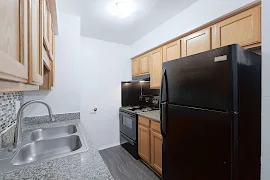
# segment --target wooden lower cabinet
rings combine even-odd
[[[139,125],[138,128],[138,151],[139,155],[146,163],[150,164],[151,160],[150,162],[151,155],[150,157],[150,129],[141,125]]]
[[[158,173],[161,175],[162,173],[162,136],[160,133],[160,124],[154,121],[152,121],[143,117],[139,116],[138,135],[138,149],[139,155],[143,161],[149,165],[151,167]]]
[[[162,174],[162,135],[160,133],[153,130],[151,130],[151,165],[158,173]]]

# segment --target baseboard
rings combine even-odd
[[[110,148],[115,146],[119,146],[121,144],[119,143],[114,143],[109,145],[103,146],[97,150],[100,150],[98,151]]]

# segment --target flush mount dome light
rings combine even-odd
[[[111,2],[110,2],[107,7],[108,12],[115,16],[119,17],[120,18],[126,18],[132,15],[132,14],[135,10],[136,6],[131,0],[115,0]]]

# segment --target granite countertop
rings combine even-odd
[[[135,113],[137,114],[144,117],[155,121],[160,122],[160,110],[154,110],[152,111]],[[134,113],[134,111],[131,111],[123,107],[120,107],[120,109],[122,109],[126,111],[128,111]]]
[[[108,169],[99,153],[93,144],[89,136],[82,127],[80,131],[84,134],[85,138],[87,144],[89,149],[85,152],[67,156],[61,158],[40,162],[42,163],[27,166],[23,166],[22,168],[12,171],[5,173],[0,174],[0,180],[22,180],[20,179],[29,180],[90,180],[113,180],[113,179]],[[39,125],[37,124],[28,126],[23,129],[28,130],[35,129],[45,127],[55,127],[64,125],[69,124],[74,124],[78,123],[81,124],[80,120],[72,120],[68,121],[63,121],[59,122],[47,123]]]
[[[155,110],[153,111],[144,112],[136,113],[139,115],[149,119],[153,120],[157,122],[160,122],[160,110]]]

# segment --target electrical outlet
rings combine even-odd
[[[16,114],[17,114],[20,108],[20,101],[15,101]]]

